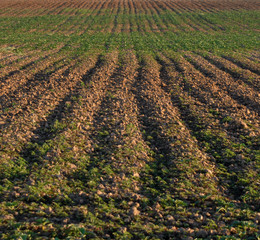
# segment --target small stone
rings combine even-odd
[[[141,213],[140,212],[137,208],[138,207],[133,206],[133,208],[132,206],[129,212],[130,216],[133,217],[137,216]]]
[[[3,215],[2,220],[7,220],[5,221],[10,220],[14,220],[14,216],[12,214],[8,214],[4,216]]]
[[[227,229],[222,229],[221,232],[221,234],[225,236],[229,236],[230,235],[230,231]]]
[[[255,219],[259,221],[260,221],[260,213],[257,213]]]
[[[72,150],[75,152],[78,151],[78,147],[77,146],[73,146]]]
[[[258,136],[258,134],[252,131],[250,131],[249,136],[250,137],[254,137]]]
[[[103,192],[99,190],[97,191],[97,195],[101,196],[102,194],[103,196]]]
[[[53,209],[50,207],[49,207],[44,211],[47,211],[45,212],[49,214],[53,213]]]
[[[176,231],[177,229],[177,227],[176,226],[172,226],[171,229],[172,231]]]
[[[245,158],[242,154],[238,154],[236,157],[237,160],[239,161],[243,161]]]
[[[247,124],[243,121],[241,119],[238,121],[240,128],[244,129],[248,129],[249,128]]]
[[[213,229],[215,230],[211,229],[210,231],[210,235],[217,235],[218,234],[217,230]]]
[[[105,196],[108,198],[112,197],[113,195],[114,194],[110,192]]]
[[[186,228],[188,229],[186,231],[188,235],[194,236],[194,230],[190,228]]]
[[[167,215],[166,218],[168,221],[174,221],[174,217],[170,215]]]
[[[159,210],[161,207],[159,203],[157,202],[154,207],[155,209]]]
[[[127,228],[126,227],[122,227],[118,230],[122,233],[123,233],[127,232]]]
[[[140,204],[137,202],[133,205],[138,208],[139,206],[140,208]]]
[[[13,194],[13,197],[18,198],[20,195],[21,194],[17,192],[13,192],[12,196]]]
[[[129,217],[128,217],[124,219],[124,222],[127,223],[131,222],[131,218]]]
[[[69,218],[65,218],[62,222],[65,224],[67,224],[69,222]]]
[[[82,197],[86,197],[87,195],[85,192],[81,191],[80,190],[79,195]]]
[[[70,163],[67,165],[71,168],[69,169],[76,170],[77,168],[78,167],[74,164]]]

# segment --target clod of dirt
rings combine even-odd
[[[206,230],[202,229],[196,232],[196,237],[202,238],[206,238],[208,236],[208,232]]]
[[[8,214],[2,217],[1,218],[3,221],[14,220],[14,216],[12,214]]]
[[[133,208],[132,206],[129,212],[129,213],[131,217],[135,217],[139,215],[140,215],[140,211],[138,210],[136,206],[133,206]]]
[[[154,207],[156,210],[159,210],[161,207],[159,203],[157,202]]]
[[[123,233],[127,232],[127,228],[125,227],[123,227],[118,230],[122,233]]]
[[[242,154],[238,154],[236,157],[237,160],[239,161],[243,161],[245,158]]]
[[[237,232],[237,231],[233,226],[231,229],[230,227],[230,231],[232,234],[236,234]]]
[[[230,231],[227,229],[223,229],[222,231],[221,229],[221,234],[227,236],[228,236],[230,235]]]
[[[256,220],[256,221],[260,222],[260,213],[257,213],[255,218]]]

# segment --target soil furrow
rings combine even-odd
[[[47,71],[49,72],[43,71],[33,76],[33,78],[26,82],[24,85],[20,86],[14,91],[3,97],[0,97],[0,100],[5,104],[2,104],[2,109],[10,109],[2,114],[1,121],[5,119],[11,123],[11,118],[13,122],[16,117],[22,114],[23,110],[26,110],[33,102],[34,104],[40,99],[44,99],[46,94],[51,91],[55,92],[63,87],[63,81],[67,82],[66,81],[68,76],[73,72],[73,68],[76,68],[75,62],[68,65],[67,64],[59,66],[58,65],[54,68]],[[77,64],[80,65],[80,61],[79,58]],[[7,127],[6,123],[4,126]],[[66,93],[66,88],[64,90]]]
[[[90,70],[81,77],[80,75],[81,81],[77,80],[77,85],[72,89],[67,92],[67,96],[64,92],[62,99],[57,99],[57,104],[53,106],[51,112],[40,116],[36,113],[33,120],[37,123],[36,126],[24,126],[29,124],[23,123],[23,129],[24,133],[20,132],[18,136],[9,136],[10,141],[11,141],[10,137],[19,138],[11,142],[15,146],[22,138],[22,142],[29,138],[31,140],[26,140],[30,143],[28,145],[22,148],[19,154],[27,163],[26,169],[30,176],[33,172],[32,171],[35,162],[39,164],[44,163],[44,159],[42,155],[39,151],[40,148],[45,146],[51,143],[51,141],[60,130],[61,132],[60,126],[64,126],[68,120],[68,114],[73,117],[73,112],[80,106],[78,100],[83,99],[84,91],[87,91],[82,88],[82,81],[84,84],[88,84],[91,86],[89,88],[93,90],[89,96],[85,98],[90,102],[90,98],[95,103],[98,99],[98,94],[93,96],[93,92],[97,91],[99,86],[103,84],[100,80],[102,79],[105,69],[110,71],[105,71],[105,76],[109,76],[110,72],[113,70],[112,65],[115,60],[110,58],[110,60],[105,61],[103,66],[100,67],[100,60],[93,69]],[[19,146],[17,150],[13,149],[12,151],[19,151]],[[58,124],[64,119],[64,123]],[[15,159],[16,154],[12,154]],[[25,179],[23,176],[20,180]],[[110,67],[108,70],[108,63]],[[101,82],[95,82],[99,80]],[[7,152],[7,149],[3,150]],[[25,178],[28,179],[28,176]]]
[[[0,53],[0,60],[1,72],[1,76],[4,72],[8,72],[12,70],[6,70],[6,68],[10,67],[15,64],[19,63],[23,61],[25,61],[29,58],[33,57],[34,53],[33,53],[29,52],[31,53],[26,53],[26,55],[22,54],[17,54],[13,53],[7,54]],[[38,52],[37,54],[39,54]]]
[[[35,74],[34,72],[33,72],[36,68],[38,72],[51,66],[53,59],[57,60],[63,58],[57,54],[59,54],[59,52],[55,50],[54,52],[43,54],[43,56],[39,57],[37,56],[32,58],[29,62],[24,65],[23,64],[18,68],[20,69],[14,69],[10,72],[4,76],[0,78],[1,84],[1,92],[0,96],[6,95],[7,94],[11,91],[12,91],[18,86],[25,83],[29,78]]]
[[[227,73],[221,70],[211,63],[211,58],[207,57],[196,56],[192,56],[193,60],[191,62],[195,68],[201,72],[204,76],[209,77],[216,82],[217,86],[222,89],[222,92],[224,90],[235,100],[241,104],[244,105],[252,111],[253,111],[259,114],[260,110],[260,106],[259,93],[258,93],[252,89],[236,81]]]
[[[219,109],[223,115],[227,114],[231,115],[239,120],[240,118],[246,121],[250,121],[257,126],[257,118],[258,114],[255,112],[250,110],[235,100],[226,92],[221,89],[216,82],[212,81],[210,77],[205,76],[193,66],[190,62],[186,62],[182,57],[172,57],[171,58],[173,65],[180,74],[179,77],[183,78],[182,82],[183,90],[187,92],[200,102],[207,105],[211,108],[215,109]]]
[[[97,188],[93,191],[102,198],[106,202],[112,204],[110,200],[112,198],[119,202],[125,201],[129,202],[131,198],[136,198],[132,205],[134,206],[138,203],[141,197],[139,194],[140,187],[138,185],[138,173],[144,162],[146,154],[140,131],[138,128],[138,122],[136,114],[136,107],[133,101],[133,97],[129,89],[136,73],[136,62],[134,54],[129,51],[128,56],[123,56],[122,63],[122,67],[118,67],[114,74],[110,78],[110,82],[107,87],[107,91],[102,100],[98,111],[94,114],[93,123],[93,129],[91,137],[95,147],[90,152],[90,156],[91,162],[87,169],[90,172],[98,168],[102,173],[102,178],[97,180]],[[130,204],[127,208],[119,203],[113,211],[107,217],[110,219],[117,219],[112,216],[120,214],[120,218],[127,222],[129,218]],[[140,148],[144,152],[138,152]]]
[[[52,62],[49,57],[45,57],[45,59],[38,59],[35,64],[33,61],[31,65],[24,70],[17,71],[17,74],[8,77],[4,83],[3,90],[1,95],[0,98],[3,103],[1,107],[2,111],[5,107],[5,102],[4,101],[9,99],[11,95],[21,91],[19,90],[23,89],[23,87],[27,88],[31,85],[33,85],[38,82],[40,81],[44,81],[44,78],[51,74],[55,71],[55,64],[64,64],[64,58],[60,57],[56,58],[59,60]],[[33,69],[37,69],[38,72],[34,73],[33,74]],[[7,105],[9,103],[7,102],[6,102]],[[39,61],[42,60],[44,61]]]
[[[29,68],[33,65],[41,60],[43,60],[51,56],[51,53],[48,54],[43,54],[45,55],[38,57],[40,56],[29,56],[24,60],[20,62],[19,60],[18,63],[19,64],[14,64],[12,65],[2,69],[1,75],[4,75],[2,76],[1,77],[1,81],[4,85],[6,80],[7,82],[8,78],[12,77],[16,74],[20,72],[22,70]]]
[[[71,206],[83,205],[81,204],[91,201],[87,206],[89,212],[93,208],[93,213],[100,209],[103,212],[102,208],[94,209],[95,205],[93,201],[97,195],[96,190],[92,188],[91,181],[95,180],[92,172],[86,172],[86,167],[84,157],[80,158],[80,161],[76,160],[82,149],[86,153],[89,148],[86,139],[89,135],[88,124],[99,107],[102,97],[106,91],[109,79],[115,68],[117,60],[117,54],[113,53],[99,60],[94,68],[86,73],[81,78],[84,85],[78,84],[76,88],[65,97],[40,125],[34,132],[35,135],[31,138],[31,143],[19,153],[28,163],[26,167],[26,171],[21,177],[22,183],[15,179],[16,186],[15,191],[20,194],[16,196],[16,201],[25,201],[29,203],[33,202],[37,204],[51,206],[54,202],[58,204],[62,202],[63,206],[68,206],[66,211],[73,213],[75,208]],[[72,214],[70,218],[51,219],[52,222],[62,224],[66,222],[73,223],[80,223],[78,217]],[[33,220],[36,214],[22,211],[15,217],[21,221],[27,219]],[[74,183],[83,184],[81,191],[73,189]],[[6,192],[5,197],[7,200],[10,196],[10,192]],[[90,181],[86,182],[87,176],[90,176]],[[57,188],[53,193],[53,187]],[[75,137],[81,137],[81,140]],[[21,208],[26,208],[26,205]],[[84,144],[81,150],[82,144]]]
[[[87,30],[90,25],[89,26],[90,16],[91,16],[95,15],[94,14],[95,10],[97,7],[99,3],[100,2],[94,1],[90,4],[90,6],[91,7],[87,8],[90,12],[88,14],[84,15],[83,21],[78,24],[81,26],[82,30],[78,32],[77,36],[78,34],[79,36],[85,33],[86,33]],[[87,25],[87,27],[84,26]]]
[[[254,164],[253,163],[247,164],[245,160],[246,158],[254,159],[254,152],[248,154],[248,145],[244,149],[238,148],[237,150],[234,146],[243,143],[243,139],[237,139],[235,144],[234,141],[234,136],[228,134],[233,129],[221,129],[221,123],[225,125],[225,118],[215,119],[218,115],[213,117],[210,113],[208,104],[198,103],[199,102],[188,95],[182,88],[180,92],[181,82],[175,81],[179,74],[171,63],[166,59],[161,57],[157,60],[162,64],[161,73],[161,77],[166,85],[164,87],[166,91],[171,93],[172,101],[178,105],[182,118],[192,132],[192,135],[196,137],[200,146],[206,150],[217,165],[217,169],[222,168],[217,164],[222,164],[226,167],[226,171],[230,173],[231,177],[225,176],[221,173],[216,174],[220,180],[220,185],[226,188],[226,194],[231,198],[241,199],[247,190],[244,185],[239,182],[239,179],[249,171],[257,175]],[[255,181],[251,177],[250,181],[251,186],[255,185]],[[208,147],[206,147],[205,140],[207,141]],[[237,179],[237,183],[234,179],[235,175]],[[234,127],[234,122],[230,124]],[[258,128],[258,134],[260,131]]]
[[[260,186],[259,154],[260,144],[260,83],[259,56],[257,37],[257,19],[260,6],[259,0],[82,0],[0,0],[0,207],[0,239],[178,239],[182,240],[203,239],[257,239],[259,234]]]
[[[15,121],[11,121],[8,128],[4,128],[1,134],[1,137],[6,137],[10,138],[11,143],[13,141],[15,146],[19,149],[34,135],[33,132],[37,127],[40,123],[41,119],[45,119],[49,112],[54,111],[52,115],[58,117],[57,113],[58,114],[64,115],[63,111],[59,113],[58,109],[59,110],[64,110],[65,106],[64,99],[68,99],[73,90],[76,86],[82,77],[83,73],[82,71],[91,67],[91,62],[88,67],[78,69],[77,67],[72,73],[65,73],[63,81],[57,82],[53,85],[53,88],[46,90],[42,97],[40,97],[35,101],[30,103],[30,106],[25,109],[21,112],[22,115]],[[8,142],[2,144],[6,152],[8,148]],[[46,129],[49,125],[48,120],[44,126]],[[14,136],[12,133],[18,131],[18,134]],[[62,86],[63,91],[59,91]],[[33,120],[28,122],[28,118]],[[14,147],[12,151],[17,151]],[[22,144],[17,144],[18,141]],[[57,80],[60,78],[59,75]],[[6,147],[4,146],[6,143]]]
[[[89,18],[87,18],[87,22],[85,23],[87,23],[86,27],[82,30],[80,35],[82,35],[86,33],[87,33],[92,30],[93,26],[93,24],[95,21],[95,16],[97,16],[101,13],[102,9],[102,7],[105,3],[106,2],[102,2],[98,1],[98,4],[93,7],[93,11],[92,12],[89,16]]]
[[[158,67],[154,61],[146,59],[142,65],[142,69],[136,82],[133,86],[134,88],[133,92],[136,96],[137,103],[140,113],[140,123],[145,134],[144,133],[145,140],[150,142],[150,146],[155,154],[156,162],[152,164],[157,169],[154,169],[155,173],[162,172],[158,169],[162,165],[167,169],[171,169],[173,175],[169,174],[165,180],[166,181],[175,181],[178,187],[178,179],[185,179],[197,174],[196,173],[204,165],[213,170],[213,166],[209,163],[207,155],[201,152],[191,136],[188,129],[182,123],[180,119],[180,115],[177,108],[172,105],[169,94],[162,90],[159,75]],[[194,189],[187,189],[187,191],[192,191],[196,196],[196,191],[202,191],[201,187],[205,184],[203,177],[197,179],[196,186]],[[193,161],[197,163],[192,170],[188,167],[193,165]],[[215,184],[213,179],[208,178],[206,181],[212,181],[213,185]],[[189,159],[189,164],[185,165],[185,159]],[[185,195],[185,192],[177,192],[181,195]],[[174,194],[178,197],[177,193]]]
[[[229,56],[223,55],[222,57],[232,62],[232,63],[245,70],[248,70],[255,74],[260,75],[260,64],[256,62],[248,60],[244,57],[242,59],[242,56]]]
[[[259,93],[260,85],[260,76],[255,75],[254,73],[245,71],[242,67],[242,69],[237,66],[230,61],[224,58],[222,58],[215,56],[210,56],[210,58],[208,58],[209,61],[216,66],[221,70],[228,73],[229,74],[238,82],[243,81],[251,87],[255,89],[255,91],[258,91]]]

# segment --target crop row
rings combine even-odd
[[[184,11],[194,11],[198,10],[206,12],[212,12],[222,10],[252,9],[256,9],[259,8],[259,2],[254,0],[246,1],[237,1],[235,2],[230,0],[214,1],[216,0],[206,1],[151,1],[144,0],[140,1],[133,0],[115,1],[88,1],[88,2],[80,0],[74,1],[59,2],[51,1],[38,2],[37,0],[32,0],[23,2],[16,0],[18,1],[3,1],[1,4],[0,13],[3,15],[21,15],[25,16],[30,15],[61,14],[70,15],[83,15],[88,14],[92,11],[102,9],[101,12],[108,11],[120,5],[124,8],[134,9],[135,11],[142,12],[154,7],[158,10],[155,11],[161,11],[173,9]]]
[[[153,235],[158,238],[178,238],[182,237],[215,238],[228,235],[246,239],[257,237],[259,220],[259,152],[259,82],[258,63],[241,55],[217,56],[200,52],[157,52],[154,56],[128,50],[87,56],[64,60],[63,51],[44,52],[39,56],[33,51],[27,56],[12,55],[15,60],[11,64],[4,53],[0,60],[4,70],[1,77],[5,83],[1,97],[0,173],[1,191],[1,206],[0,233],[2,239],[41,236],[64,238],[100,237],[116,239],[129,238],[142,238]],[[35,57],[34,64],[27,60]]]
[[[52,50],[61,47],[61,52],[83,55],[87,52],[105,51],[119,49],[127,49],[142,50],[148,52],[166,50],[213,50],[217,51],[246,50],[258,48],[257,31],[259,27],[258,20],[258,4],[253,1],[239,2],[224,1],[220,3],[227,7],[214,8],[215,1],[182,2],[162,1],[130,1],[71,1],[61,2],[47,1],[43,3],[38,3],[34,1],[28,1],[28,7],[24,6],[21,10],[20,2],[0,2],[0,36],[1,52],[8,50],[7,46],[17,52],[27,49],[36,50]]]

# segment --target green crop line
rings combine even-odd
[[[25,17],[0,17],[0,44],[4,44],[21,45],[25,48],[30,48],[45,49],[47,43],[51,43],[52,48],[62,43],[69,46],[68,49],[77,47],[79,51],[85,51],[89,48],[96,49],[105,50],[109,44],[109,50],[119,49],[123,46],[137,50],[150,51],[157,51],[162,49],[169,50],[187,50],[192,51],[201,50],[222,51],[249,50],[258,49],[260,45],[258,32],[259,28],[259,12],[242,10],[238,11],[222,11],[215,13],[207,13],[198,11],[192,12],[183,11],[179,15],[168,10],[160,12],[160,15],[153,13],[152,15],[141,13],[137,15],[122,13],[116,16],[115,14],[108,14],[105,10],[100,13],[92,13],[92,17],[87,10],[85,15],[83,15],[84,9],[80,14],[71,16],[62,14],[56,15],[31,16]],[[117,17],[117,24],[123,26],[128,23],[132,25],[132,32],[120,32],[114,33],[108,32],[104,26],[114,25],[114,18]],[[160,28],[162,21],[168,27],[160,32],[155,32],[145,31],[149,25],[145,23],[146,19]],[[187,29],[188,19],[192,20],[194,25],[199,24],[200,28],[212,26],[212,29],[206,32],[193,29],[194,30]],[[172,26],[178,27],[177,31],[172,31]],[[80,36],[79,33],[82,29],[86,29]],[[125,39],[123,44],[119,39]],[[67,29],[73,30],[67,33]]]

